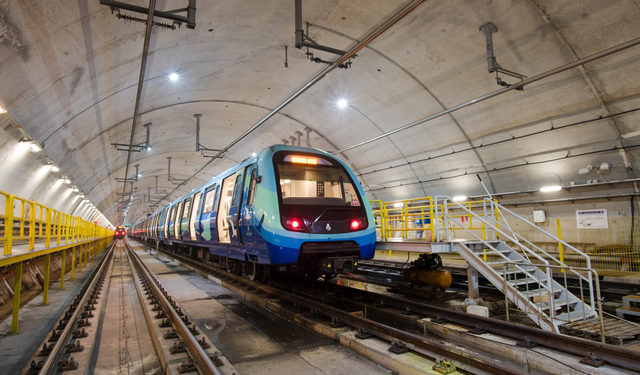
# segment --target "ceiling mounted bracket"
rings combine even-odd
[[[174,30],[176,26],[180,27],[183,23],[187,25],[187,28],[192,29],[196,28],[196,0],[188,0],[188,5],[186,8],[182,8],[166,11],[162,11],[154,10],[153,16],[167,20],[172,21],[172,24],[153,22],[153,25]],[[119,19],[123,19],[131,21],[146,23],[146,19],[139,18],[127,15],[120,14],[120,10],[125,10],[146,15],[149,13],[149,9],[144,7],[136,6],[118,1],[106,0],[100,0],[101,5],[110,6],[112,13],[117,11],[116,15]],[[186,16],[178,14],[180,13],[186,13]]]
[[[171,161],[172,157],[167,157],[168,161],[168,181],[174,184],[180,185],[183,181],[186,181],[183,179],[179,179],[171,177],[170,170],[171,165]]]
[[[196,151],[201,153],[201,156],[206,157],[216,157],[213,155],[206,155],[207,150],[208,151],[213,152],[219,152],[222,150],[208,148],[201,144],[199,140],[200,138],[200,120],[202,116],[202,114],[195,114],[193,115],[196,120]]]
[[[324,60],[318,57],[314,57],[314,54],[308,50],[310,49],[314,49],[342,56],[348,53],[346,51],[327,46],[317,43],[310,38],[308,34],[309,22],[306,23],[306,34],[303,29],[302,24],[302,0],[295,0],[295,47],[299,49],[306,47],[307,51],[305,54],[310,61],[317,63],[324,63],[329,65],[333,64],[333,61]],[[351,67],[351,61],[350,58],[348,60],[338,66],[338,68],[347,69]],[[357,54],[353,54],[351,57],[356,58]],[[287,67],[288,63],[284,65]]]
[[[144,150],[151,151],[150,138],[150,130],[152,123],[148,123],[143,125],[146,129],[146,141],[141,143],[132,145],[128,144],[116,143],[111,143],[111,145],[115,147],[117,151],[121,151],[130,152],[128,151],[136,152],[140,152]]]
[[[512,85],[503,80],[499,75],[499,73],[519,79],[521,82],[528,77],[519,73],[502,68],[498,63],[494,53],[494,49],[492,35],[498,31],[497,27],[493,23],[489,22],[480,27],[479,30],[485,35],[486,41],[488,72],[496,74],[496,81],[499,86],[508,87]],[[515,89],[519,91],[525,90],[523,85]]]

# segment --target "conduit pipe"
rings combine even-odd
[[[125,168],[125,181],[127,179],[129,166],[131,160],[133,140],[134,140],[136,126],[140,108],[142,91],[148,55],[151,33],[153,22],[152,22],[156,4],[156,0],[149,0],[148,16],[146,24],[145,36],[144,40],[142,58],[135,104],[129,143],[129,147],[127,153],[127,160]],[[123,186],[123,203],[126,192],[126,182]]]
[[[483,101],[503,94],[510,91],[518,89],[527,85],[576,67],[599,59],[635,46],[640,44],[640,37],[629,41],[586,57],[523,80],[506,87],[476,98],[416,121],[391,131],[354,145],[331,153],[332,154],[337,154],[354,149],[413,127],[456,111]]]
[[[161,200],[169,196],[185,183],[202,171],[215,160],[250,134],[307,90],[314,85],[372,41],[411,12],[425,0],[411,0],[407,5],[379,26],[372,32],[350,49],[343,55],[324,69],[312,79],[304,85],[267,115],[257,123],[228,145],[221,150],[202,166],[180,184],[172,191],[166,195]],[[307,134],[307,146],[308,144],[308,132]]]

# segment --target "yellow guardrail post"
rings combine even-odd
[[[4,256],[11,255],[12,251],[13,233],[13,208],[14,196],[10,195],[6,199],[6,203],[4,229],[5,234],[4,251]]]
[[[432,197],[428,197],[429,203],[429,204],[430,226],[429,226],[431,234],[431,242],[435,242],[435,231],[434,220],[438,220],[434,218],[434,210],[433,199]]]
[[[65,214],[65,244],[68,244],[69,242],[70,219],[70,215]]]
[[[61,251],[61,268],[60,285],[60,289],[63,290],[64,290],[64,284],[66,260],[66,249],[65,249]]]
[[[56,211],[54,211],[54,212],[56,216],[56,240],[57,242],[55,243],[59,246],[61,243],[61,234],[62,236],[61,229],[61,216],[60,212]]]
[[[52,223],[51,225],[52,220],[51,209],[46,207],[47,215],[45,226],[46,235],[45,242],[45,246],[46,248],[50,247],[51,236],[52,232]]]
[[[25,203],[24,201],[20,199],[20,209],[21,207],[20,219],[19,234],[19,238],[24,238],[24,228],[25,208]]]
[[[87,267],[87,263],[88,253],[89,244],[85,244],[84,249],[84,264],[85,268]]]
[[[559,242],[558,245],[559,254],[559,258],[560,262],[564,263],[564,260],[563,255],[564,257],[563,250],[563,246],[561,242]],[[557,229],[558,239],[562,240],[561,230],[561,226],[560,219],[557,219]],[[561,269],[561,273],[564,273],[564,269]]]
[[[50,261],[51,255],[46,253],[45,258],[44,283],[43,290],[43,301],[42,305],[48,305],[48,293],[49,289],[50,273]]]
[[[34,250],[35,246],[35,242],[36,222],[36,205],[35,201],[31,201],[30,204],[30,219],[29,240],[29,249],[30,251]]]
[[[13,298],[12,322],[11,327],[11,333],[18,333],[19,314],[21,290],[21,286],[23,270],[23,262],[20,262],[15,265],[14,281]]]

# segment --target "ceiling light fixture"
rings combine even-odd
[[[252,157],[258,156],[257,155],[254,151],[252,154]]]
[[[0,114],[4,113],[8,113],[7,112],[4,108],[5,107],[0,106]]]
[[[542,192],[549,192],[558,191],[562,189],[561,186],[556,185],[554,186],[549,186],[543,187],[539,190]]]
[[[152,147],[150,145],[148,146],[147,147],[147,151],[151,151]]]
[[[455,196],[451,199],[453,199],[453,201],[458,201],[456,202],[465,201],[469,198],[466,196]]]
[[[41,149],[35,142],[33,143],[30,144],[30,145],[32,152],[39,152]]]
[[[347,100],[343,99],[340,99],[337,104],[339,108],[345,108],[348,104]]]
[[[394,202],[393,207],[398,208],[403,207],[404,205],[404,203],[400,202],[396,203],[395,204]]]
[[[179,74],[175,72],[174,72],[169,75],[169,79],[172,81],[177,81],[179,78]]]

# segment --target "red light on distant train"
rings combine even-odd
[[[291,222],[291,227],[295,229],[299,228],[300,226],[300,222],[298,220],[294,219]]]
[[[352,220],[351,225],[350,223],[350,227],[352,230],[356,230],[359,229],[361,224],[360,221],[356,220]]]

